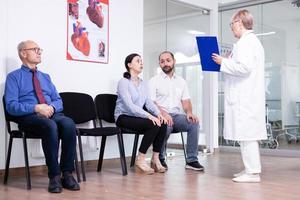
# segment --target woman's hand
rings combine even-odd
[[[161,126],[161,122],[160,119],[150,114],[148,115],[148,119],[149,119],[154,123],[152,124],[156,125],[160,127]]]

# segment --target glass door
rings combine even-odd
[[[210,33],[210,16],[209,11],[175,1],[167,0],[144,0],[144,7],[144,79],[148,80],[153,76],[160,72],[160,68],[158,62],[158,57],[161,51],[167,50],[174,53],[176,60],[176,74],[180,75],[187,81],[193,107],[193,112],[200,118],[200,130],[199,145],[206,145],[205,130],[205,124],[202,123],[202,119],[205,114],[203,111],[203,75],[200,64],[196,41],[196,36],[207,35]],[[176,134],[170,137],[169,143],[181,143],[180,135]]]

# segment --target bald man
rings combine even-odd
[[[32,133],[42,137],[42,145],[48,170],[49,184],[48,191],[52,193],[58,193],[62,192],[62,188],[73,190],[79,190],[80,186],[74,178],[72,174],[74,170],[74,162],[76,150],[76,128],[73,120],[63,115],[62,111],[63,109],[62,101],[56,89],[51,80],[49,75],[38,70],[37,66],[41,61],[42,50],[35,41],[28,40],[20,42],[17,48],[19,56],[22,62],[22,67],[8,74],[5,85],[5,95],[6,109],[8,113],[16,117],[20,129],[24,131]],[[58,161],[59,138],[62,142],[60,165]]]

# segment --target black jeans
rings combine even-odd
[[[45,155],[46,163],[48,167],[48,177],[51,178],[61,174],[61,172],[70,171],[70,172],[74,170],[74,163],[76,148],[76,128],[74,123],[72,119],[67,117],[62,113],[55,113],[51,118],[39,117],[38,115],[34,114],[18,117],[18,123],[20,129],[26,131],[36,134],[42,138],[42,143],[43,151]],[[61,149],[62,149],[60,162],[60,166],[58,163],[58,159],[59,139],[63,140],[62,141]]]
[[[143,118],[124,115],[120,115],[118,118],[116,123],[118,127],[121,127],[130,129],[139,132],[139,133],[144,135],[139,149],[139,152],[146,154],[147,151],[151,144],[153,144],[153,151],[156,152],[160,152],[161,149],[164,142],[165,137],[167,129],[167,125],[162,123],[161,127],[154,125],[152,121],[148,119]]]

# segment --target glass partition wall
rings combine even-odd
[[[193,107],[193,111],[200,119],[201,127],[199,141],[200,146],[205,144],[205,135],[204,133],[205,127],[202,123],[201,119],[203,115],[203,76],[200,64],[195,36],[209,34],[210,29],[209,25],[210,25],[209,11],[187,5],[177,1],[165,0],[144,0],[144,72],[143,76],[145,80],[149,80],[153,76],[160,72],[160,68],[158,62],[159,53],[165,50],[171,51],[175,54],[176,64],[175,69],[177,74],[181,76],[187,81]],[[175,134],[170,137],[168,142],[181,144],[181,139],[179,134]]]
[[[300,91],[299,87],[300,83],[300,14],[299,16],[300,8],[293,6],[290,1],[275,1],[277,2],[255,5],[243,8],[250,10],[254,17],[254,30],[264,46],[266,58],[265,61],[265,76],[267,120],[268,140],[262,142],[261,145],[263,148],[274,149],[300,149],[300,144],[298,140],[300,136],[299,132],[300,116]],[[222,53],[230,52],[232,45],[236,40],[232,35],[229,24],[232,14],[238,10],[236,8],[219,12],[219,37],[220,45],[222,49]],[[220,73],[219,78],[219,141],[220,145],[229,146],[235,146],[239,144],[224,140],[222,136],[223,116],[223,102],[224,104],[222,83],[223,78]]]

